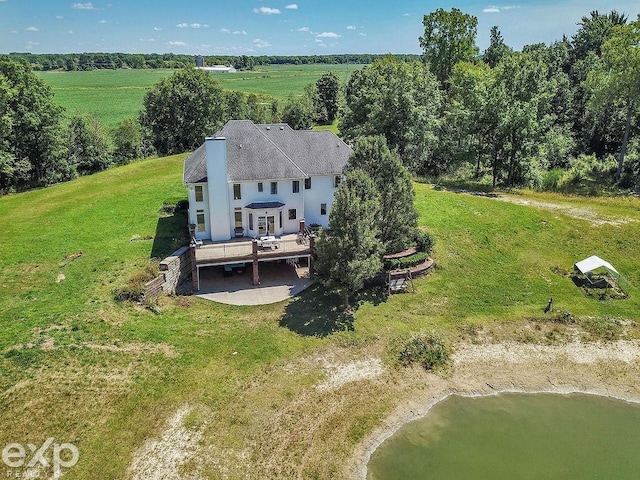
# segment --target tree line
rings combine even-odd
[[[52,70],[69,71],[82,71],[98,69],[170,69],[183,68],[194,64],[195,60],[193,55],[167,53],[163,54],[92,53],[49,54],[11,53],[7,56],[16,61],[25,61],[30,64],[32,69],[36,71],[48,71]],[[226,56],[203,56],[206,65],[228,65],[240,70],[251,70],[257,66],[271,65],[350,64],[369,64],[383,56],[378,54],[341,54],[333,55],[276,56],[272,55],[250,56],[246,55]],[[395,57],[401,60],[419,60],[419,55],[402,54]]]

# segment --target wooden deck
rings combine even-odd
[[[252,239],[246,238],[223,242],[213,242],[205,243],[200,247],[196,249],[196,266],[209,266],[248,262],[253,261],[252,244]],[[266,248],[258,247],[258,261],[262,261],[291,258],[299,256],[306,256],[311,254],[311,250],[308,243],[298,243],[297,235],[285,235],[278,239],[277,248]]]

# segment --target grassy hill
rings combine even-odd
[[[57,103],[65,108],[67,115],[79,114],[90,114],[98,116],[105,126],[112,127],[122,120],[136,118],[141,110],[144,96],[149,88],[173,73],[173,70],[103,70],[68,72],[48,71],[35,73],[51,86]],[[361,65],[271,65],[258,67],[253,71],[249,71],[215,75],[216,79],[224,89],[269,96],[285,102],[290,96],[301,95],[306,85],[314,82],[324,74],[330,71],[336,72],[345,83],[350,74]]]
[[[114,290],[180,242],[181,227],[166,228],[166,205],[187,197],[180,179],[184,155],[146,160],[45,189],[0,198],[0,421],[0,445],[15,442],[41,444],[48,437],[78,445],[81,461],[67,472],[66,478],[122,478],[144,440],[158,437],[177,409],[189,405],[184,427],[199,432],[201,455],[183,465],[183,472],[207,478],[241,478],[250,472],[260,478],[336,477],[354,445],[392,409],[402,392],[393,381],[382,388],[360,383],[320,400],[314,386],[324,377],[318,362],[328,359],[354,359],[372,355],[386,359],[387,346],[401,333],[421,330],[436,331],[452,342],[477,330],[526,342],[561,341],[569,335],[562,324],[551,321],[567,310],[586,331],[599,338],[619,334],[619,321],[640,320],[640,270],[636,261],[640,232],[640,201],[636,198],[575,198],[527,193],[506,196],[508,200],[441,190],[428,185],[416,184],[420,224],[437,239],[434,254],[438,267],[430,276],[415,281],[417,293],[385,297],[379,292],[363,295],[352,319],[340,312],[339,301],[315,286],[291,301],[260,307],[232,307],[189,297],[165,297],[150,309],[113,300]],[[593,254],[606,258],[623,274],[627,300],[602,300],[584,295],[567,275],[575,262]],[[552,317],[541,312],[552,295],[556,310]],[[278,430],[274,425],[290,425],[290,429]]]

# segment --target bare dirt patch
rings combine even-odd
[[[195,453],[202,435],[202,429],[190,429],[185,426],[185,420],[192,409],[187,405],[183,405],[177,410],[169,421],[167,426],[158,439],[149,440],[135,453],[134,458],[127,472],[130,479],[137,480],[177,480],[187,478],[181,473],[181,468]]]
[[[351,382],[374,378],[381,374],[384,370],[381,360],[377,358],[370,358],[372,359],[360,360],[345,364],[333,364],[329,363],[324,366],[324,370],[327,376],[327,378],[316,386],[317,390],[324,391],[333,390]]]
[[[489,197],[501,201],[544,209],[564,214],[574,218],[587,221],[595,226],[608,225],[618,226],[626,224],[635,220],[628,218],[610,218],[604,217],[593,209],[586,207],[575,207],[552,203],[533,200],[528,200],[502,195]]]

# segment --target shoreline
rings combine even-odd
[[[452,395],[472,397],[495,395],[503,393],[548,394],[584,394],[601,396],[634,403],[640,403],[640,342],[622,340],[608,343],[592,343],[570,342],[566,344],[552,346],[509,343],[482,345],[461,344],[453,357],[453,364],[448,377],[427,373],[422,391],[402,401],[374,432],[365,438],[355,449],[345,473],[348,478],[363,480],[367,479],[367,466],[371,456],[380,445],[407,423],[423,417],[428,414],[432,407]],[[576,357],[576,350],[583,354]]]

